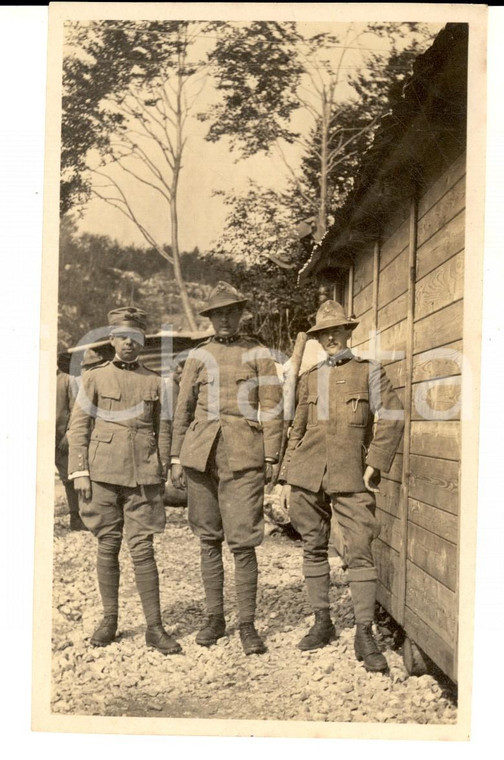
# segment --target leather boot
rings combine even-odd
[[[92,635],[90,642],[92,646],[101,647],[107,646],[114,641],[117,629],[117,615],[105,615],[98,627]]]
[[[329,610],[324,609],[315,611],[315,623],[309,631],[301,640],[298,644],[298,648],[304,651],[314,650],[325,646],[331,641],[336,638],[336,633],[335,628],[331,620]]]
[[[198,645],[208,647],[216,643],[218,639],[225,635],[225,620],[224,615],[216,614],[210,614],[205,624],[198,632],[196,636],[196,642]]]
[[[386,672],[388,669],[388,664],[385,658],[379,649],[373,636],[371,623],[358,623],[356,626],[356,632],[354,645],[356,657],[358,661],[362,661],[367,670],[373,672]]]
[[[165,631],[162,625],[157,624],[147,627],[145,639],[148,648],[152,648],[166,655],[178,654],[182,652],[182,647],[176,640]]]
[[[241,642],[245,655],[257,654],[261,654],[267,651],[266,646],[256,630],[253,622],[241,623],[239,629]]]

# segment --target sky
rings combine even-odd
[[[179,242],[181,250],[191,250],[196,246],[201,250],[207,250],[218,237],[223,228],[228,211],[221,197],[214,195],[215,191],[242,193],[251,179],[262,186],[279,189],[285,187],[286,171],[281,159],[274,151],[267,155],[262,153],[246,160],[239,160],[238,154],[231,152],[227,138],[213,144],[205,140],[209,124],[198,121],[194,116],[188,119],[186,133],[188,139],[179,186]],[[78,224],[79,231],[107,235],[123,243],[145,245],[145,240],[132,221],[100,199],[95,198],[89,201]],[[141,222],[161,244],[170,241],[169,207],[159,196],[135,180],[116,174]],[[313,23],[299,24],[305,34],[330,32],[344,40],[349,24]],[[194,112],[202,110],[216,98],[210,77],[199,96]],[[306,135],[312,122],[305,109],[298,109],[293,120],[293,127]],[[344,69],[349,72],[362,62],[362,52],[353,48],[345,54]],[[297,146],[283,146],[290,164],[296,169],[299,165],[301,153]],[[383,49],[383,44],[374,37],[365,36],[362,46]],[[208,47],[208,39],[202,39],[195,51],[199,54]],[[341,51],[336,47],[328,54],[333,62],[337,61]],[[342,83],[340,90],[341,97],[349,96],[349,88]],[[437,32],[442,25],[431,25],[432,32]],[[96,164],[96,156],[91,153],[90,162]],[[309,92],[310,84],[305,80],[305,92]]]

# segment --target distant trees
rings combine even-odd
[[[311,35],[304,34],[300,25],[257,20],[249,24],[222,24],[217,42],[209,57],[221,100],[200,117],[211,122],[207,139],[214,141],[227,135],[232,149],[245,158],[256,153],[276,151],[283,162],[290,181],[293,203],[315,220],[316,239],[320,239],[326,230],[330,209],[342,202],[359,158],[370,143],[380,117],[389,106],[409,71],[412,61],[432,38],[427,29],[416,23],[346,24],[341,37],[328,32]],[[287,145],[296,145],[302,160],[301,167],[293,165],[286,153]]]
[[[181,270],[178,231],[178,192],[183,156],[187,144],[186,123],[204,81],[204,64],[194,52],[194,41],[203,28],[200,24],[182,21],[101,21],[84,24],[74,23],[69,36],[69,52],[65,59],[63,81],[64,89],[62,210],[66,210],[82,195],[95,196],[115,208],[135,225],[148,245],[172,265],[187,323],[192,330],[197,326]],[[154,236],[148,215],[142,213],[138,199],[150,195],[161,199],[166,205],[166,229],[170,242],[170,251]],[[96,148],[98,159],[91,166],[88,153],[91,148]]]

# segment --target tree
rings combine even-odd
[[[297,25],[260,21],[247,25],[223,24],[216,45],[210,56],[221,100],[200,117],[211,121],[207,139],[214,141],[228,135],[232,149],[246,157],[261,151],[277,151],[307,216],[316,219],[316,238],[320,239],[326,231],[330,204],[334,199],[337,177],[341,177],[338,188],[343,189],[358,156],[369,141],[386,104],[387,77],[394,71],[393,84],[401,79],[412,56],[400,54],[408,35],[411,39],[407,46],[415,56],[429,40],[428,32],[417,24],[348,24],[341,38],[328,32],[310,36],[302,34]],[[304,176],[289,160],[285,149],[288,144],[296,144],[311,172],[311,182],[306,182]],[[311,129],[303,131],[294,129],[294,119],[301,112],[311,120]]]
[[[64,67],[65,108],[63,139],[66,145],[65,168],[71,167],[66,193],[67,205],[79,190],[102,200],[118,210],[136,226],[149,246],[172,265],[188,325],[192,330],[197,328],[180,265],[177,198],[183,155],[186,145],[185,125],[202,84],[198,77],[204,65],[193,53],[193,44],[202,25],[181,21],[151,22],[101,21],[74,28],[73,45]],[[141,194],[154,194],[166,204],[171,240],[170,251],[156,239],[149,228],[149,220],[142,218],[137,201]],[[92,167],[89,162],[89,148],[96,148],[99,158]],[[87,180],[83,178],[84,163],[90,170]],[[78,146],[72,150],[69,146],[75,136]]]
[[[251,318],[248,330],[256,334],[270,346],[282,351],[291,349],[298,331],[307,329],[307,315],[316,310],[316,286],[310,285],[300,291],[296,283],[298,267],[303,263],[300,253],[295,232],[295,221],[286,199],[274,190],[266,190],[251,182],[247,190],[238,197],[231,193],[223,196],[223,200],[230,209],[223,232],[212,252],[201,260],[203,265],[208,258],[215,279],[229,279],[244,291],[249,299],[247,310]],[[292,264],[286,268],[281,264],[286,259]]]

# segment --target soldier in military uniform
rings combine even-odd
[[[334,301],[326,301],[318,310],[315,325],[307,332],[316,336],[327,355],[327,359],[306,372],[300,379],[299,400],[279,480],[284,483],[281,497],[283,505],[289,508],[292,523],[303,538],[304,552],[303,569],[309,600],[315,615],[315,624],[299,643],[299,649],[310,650],[324,646],[335,637],[335,629],[330,616],[328,548],[331,514],[337,519],[343,536],[344,552],[356,621],[355,654],[370,671],[386,671],[388,666],[373,637],[372,629],[375,607],[377,573],[371,550],[372,541],[379,535],[379,525],[375,517],[375,495],[381,472],[390,469],[403,429],[402,406],[382,367],[376,362],[359,358],[346,346],[352,331],[359,322],[346,317],[342,306]]]
[[[70,519],[69,526],[72,531],[87,530],[79,515],[79,507],[78,496],[74,488],[73,482],[68,478],[68,448],[67,431],[72,410],[78,390],[77,378],[69,374],[69,355],[61,354],[58,358],[56,405],[55,461],[59,476],[65,488]],[[81,364],[81,372],[85,371],[91,367],[104,361],[103,357],[92,349],[86,349]]]
[[[172,482],[179,487],[187,483],[189,525],[200,540],[201,571],[206,600],[208,619],[195,638],[201,646],[210,646],[225,634],[223,591],[224,575],[222,559],[222,543],[225,538],[234,557],[236,594],[238,607],[240,637],[245,654],[262,653],[267,648],[254,627],[258,571],[255,547],[261,543],[264,531],[263,514],[264,484],[271,479],[272,467],[278,460],[282,429],[282,393],[270,352],[253,339],[240,334],[239,325],[247,299],[229,284],[220,281],[210,294],[207,306],[199,313],[209,316],[216,335],[190,353],[183,371],[174,419],[172,449]]]
[[[162,494],[168,470],[171,433],[170,411],[165,406],[165,386],[157,373],[143,366],[137,359],[144,342],[146,313],[134,307],[123,307],[109,312],[110,341],[115,351],[115,359],[88,371],[83,377],[81,386],[72,414],[68,434],[70,475],[80,499],[80,515],[85,525],[98,539],[97,571],[104,618],[90,640],[94,646],[105,646],[112,642],[116,635],[118,616],[119,565],[118,557],[124,532],[134,566],[135,578],[147,624],[146,645],[165,654],[174,654],[181,651],[181,647],[163,628],[161,618],[158,575],[153,546],[153,534],[164,532],[165,516]]]

